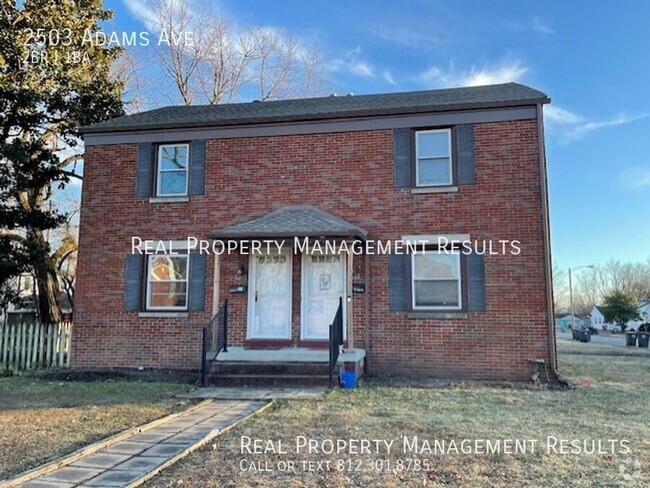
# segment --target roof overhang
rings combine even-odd
[[[262,216],[240,223],[217,229],[209,233],[208,237],[212,239],[238,241],[254,239],[259,240],[279,240],[299,238],[320,239],[354,239],[365,240],[368,234],[366,230],[354,224],[329,213],[312,205],[298,205],[281,207]]]
[[[386,116],[413,115],[431,113],[520,107],[541,104],[546,104],[551,101],[548,97],[530,99],[493,102],[437,105],[429,105],[414,107],[405,107],[369,110],[345,111],[287,116],[250,117],[244,118],[234,118],[226,120],[205,122],[194,121],[190,122],[168,122],[113,126],[104,127],[91,125],[80,127],[81,134],[94,134],[173,129],[213,128],[244,127],[262,124],[279,125],[290,123],[303,123],[323,122],[333,120],[358,119]]]

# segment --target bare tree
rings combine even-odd
[[[124,108],[127,114],[139,112],[145,110],[150,106],[155,106],[160,104],[160,100],[150,98],[154,92],[148,84],[148,80],[141,75],[147,60],[141,56],[136,55],[132,50],[124,49],[121,55],[116,61],[111,68],[110,76],[112,80],[122,83],[123,88],[122,97]]]
[[[558,313],[562,313],[567,311],[570,309],[569,300],[569,291],[567,279],[567,273],[554,262],[552,271],[553,283],[553,290],[554,310]]]
[[[163,0],[158,2],[155,8],[156,20],[158,29],[172,38],[179,38],[186,32],[193,32],[193,42],[172,42],[162,45],[154,44],[165,73],[172,79],[185,105],[189,105],[193,102],[195,91],[192,85],[199,67],[205,58],[207,37],[205,31],[207,23],[202,21],[198,21],[185,2],[177,2],[169,0]],[[206,19],[202,15],[200,19]]]
[[[193,11],[184,3],[168,0],[161,0],[155,9],[156,29],[172,34],[177,38],[187,31],[192,33],[193,43],[171,43],[155,48],[164,70],[184,104],[204,103],[217,104],[249,99],[268,100],[324,94],[328,84],[327,77],[320,61],[320,55],[316,49],[304,46],[278,29],[270,27],[249,27],[238,30],[229,19],[206,8],[198,12]]]
[[[608,289],[604,276],[600,267],[596,266],[594,268],[581,270],[576,277],[575,295],[578,301],[585,307],[591,309],[596,305],[600,304]]]
[[[605,296],[611,295],[615,290],[631,296],[638,301],[650,298],[650,260],[646,263],[622,263],[616,260],[611,260],[603,266],[597,266],[590,270],[583,270],[577,278],[577,296],[580,301],[591,307],[603,302]]]

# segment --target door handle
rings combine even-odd
[[[256,303],[258,300],[258,292],[256,289],[255,294],[255,296],[254,299]]]

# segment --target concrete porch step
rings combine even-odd
[[[211,386],[263,386],[267,387],[272,386],[326,386],[329,382],[329,375],[311,375],[287,374],[283,375],[265,374],[215,374],[211,373],[208,377],[208,384]],[[338,382],[338,376],[334,379]]]
[[[320,362],[228,362],[217,361],[212,363],[210,370],[210,374],[219,375],[297,375],[301,376],[316,375],[329,375],[329,364]]]

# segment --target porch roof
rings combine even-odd
[[[209,237],[215,239],[229,239],[233,240],[246,239],[309,237],[313,238],[328,237],[355,238],[365,239],[368,234],[366,230],[358,226],[311,205],[296,205],[294,206],[284,206],[253,220],[217,229],[210,233]]]

